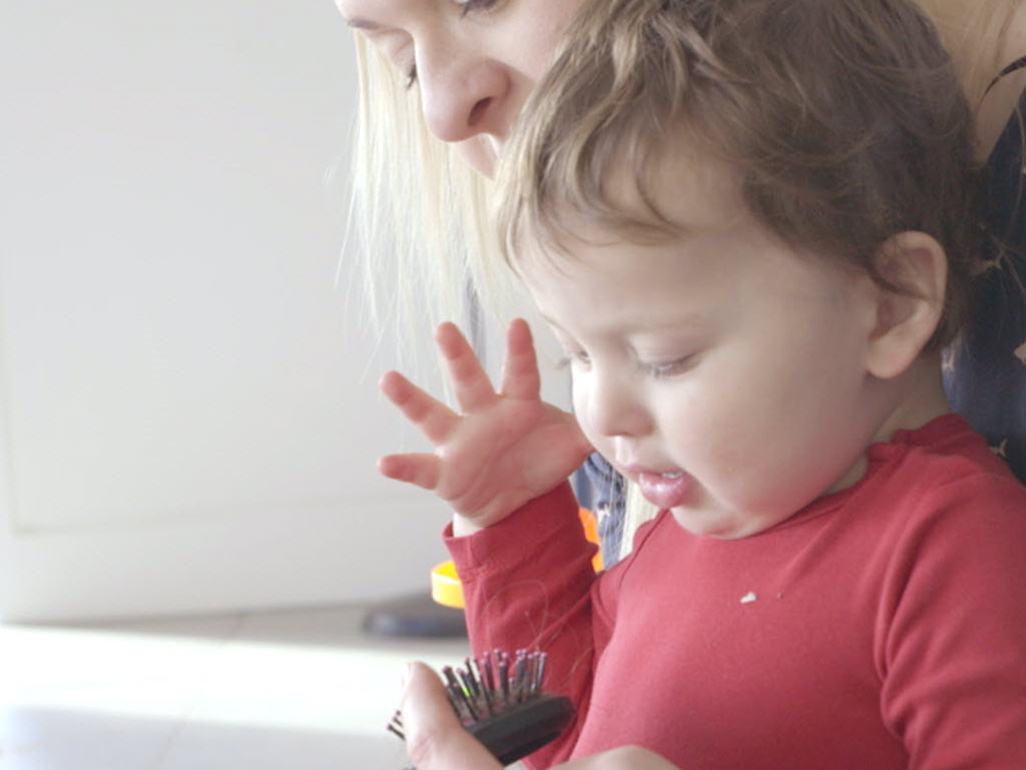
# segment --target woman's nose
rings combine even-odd
[[[460,142],[480,134],[505,135],[513,116],[509,114],[508,102],[512,84],[510,73],[500,63],[470,51],[464,51],[453,46],[426,51],[417,60],[417,75],[425,121],[430,132],[444,142]]]

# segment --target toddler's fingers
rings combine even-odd
[[[507,349],[502,372],[502,392],[510,397],[523,400],[535,400],[540,397],[541,383],[536,354],[529,325],[522,319],[516,319],[511,322],[507,331]]]
[[[404,454],[389,455],[379,458],[377,465],[379,472],[387,478],[412,484],[427,490],[432,491],[437,487],[441,472],[441,462],[435,455],[427,453],[410,453]]]
[[[412,383],[400,373],[392,371],[384,374],[379,382],[379,389],[403,414],[408,420],[414,424],[431,443],[438,444],[445,440],[460,419],[449,407]]]
[[[441,324],[436,330],[435,337],[438,348],[445,360],[455,396],[461,410],[466,414],[487,407],[496,401],[497,395],[491,382],[478,357],[457,326],[449,322]]]
[[[401,709],[404,729],[411,764],[419,770],[501,770],[501,766],[495,758],[461,726],[449,702],[441,681],[431,669],[422,663],[415,663],[410,666]]]

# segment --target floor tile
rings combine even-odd
[[[468,653],[466,639],[411,639],[368,636],[362,631],[363,607],[340,607],[242,614],[211,618],[157,619],[76,627],[0,627],[0,770],[237,770],[400,768],[405,764],[402,744],[383,729],[398,703],[400,675],[408,661],[419,658],[437,667],[458,662]]]

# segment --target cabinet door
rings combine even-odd
[[[345,217],[347,155],[356,94],[351,39],[331,0],[179,0],[175,2],[4,0],[0,44],[0,387],[0,616],[7,620],[50,620],[211,611],[371,599],[426,587],[429,567],[445,558],[438,535],[449,514],[430,495],[379,479],[374,466],[377,455],[417,442],[376,390],[378,374],[393,364],[363,326],[340,255]]]

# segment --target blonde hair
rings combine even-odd
[[[971,105],[975,107],[979,105],[987,88],[1004,63],[1000,59],[1004,42],[1014,15],[1023,4],[1023,0],[960,0],[958,18],[946,23],[944,17],[944,6],[952,0],[916,0],[926,13],[936,20],[943,43],[955,61],[964,90]]]
[[[423,120],[418,89],[405,87],[395,67],[357,33],[355,39],[358,66],[359,92],[349,233],[357,236],[356,249],[350,250],[360,261],[361,288],[372,327],[379,331],[388,327],[399,331],[399,342],[410,339],[409,332],[442,319],[453,319],[467,327],[476,323],[477,300],[482,298],[487,306],[500,306],[505,269],[500,272],[494,230],[487,221],[489,182],[459,158],[453,148],[431,136]],[[412,355],[405,347],[399,352]]]

